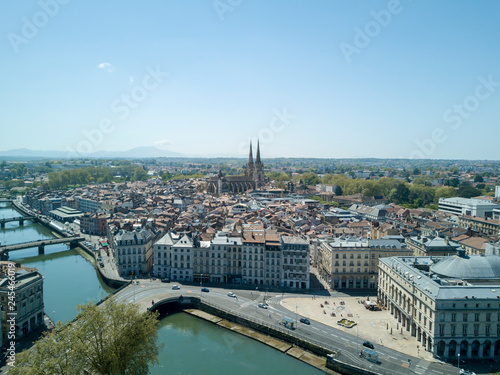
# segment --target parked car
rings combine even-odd
[[[268,307],[267,304],[263,303],[259,303],[258,306],[259,307],[265,309],[269,308]]]
[[[201,292],[209,292],[209,289],[204,287],[204,288],[201,289]]]
[[[163,278],[162,277],[161,282],[165,283],[169,283],[170,281],[170,279],[168,278]]]
[[[180,290],[180,287],[177,285],[173,285],[172,288],[174,290]]]
[[[368,341],[364,341],[362,345],[371,349],[374,349],[374,345],[370,342]]]
[[[475,372],[469,371],[470,370],[461,369],[460,370],[459,374],[462,375],[476,375]]]
[[[236,296],[233,292],[229,292],[228,291],[227,296],[234,298],[236,298]]]
[[[310,325],[310,323],[309,319],[302,317],[300,318],[300,322],[305,324]]]

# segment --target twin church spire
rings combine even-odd
[[[264,167],[260,157],[260,144],[258,140],[257,149],[255,163],[253,159],[252,142],[250,141],[249,157],[248,162],[246,166],[245,175],[253,180],[256,188],[262,186],[264,183]]]

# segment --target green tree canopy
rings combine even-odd
[[[87,374],[110,375],[147,375],[149,371],[149,365],[158,363],[158,354],[161,347],[157,342],[157,314],[147,313],[140,313],[138,305],[124,302],[118,304],[112,298],[99,306],[91,303],[77,306],[79,313],[77,320],[64,326],[59,324],[56,330],[43,336],[33,347],[18,354],[16,361],[16,366],[11,369],[10,374],[17,375],[49,375],[57,374],[66,375]]]

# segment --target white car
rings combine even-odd
[[[173,285],[172,288],[174,290],[180,290],[180,287],[177,285]]]
[[[477,375],[474,372],[463,369],[460,369],[460,370],[459,374],[462,375]]]
[[[258,307],[265,309],[269,308],[268,307],[267,304],[261,303],[260,304],[259,302]]]
[[[227,296],[234,298],[236,298],[236,296],[233,292],[229,292],[228,291]]]

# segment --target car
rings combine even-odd
[[[236,296],[233,292],[229,292],[228,291],[227,296],[234,298],[236,298]]]
[[[162,277],[161,282],[165,283],[169,283],[170,281],[170,279],[168,278],[163,278]]]
[[[173,285],[172,288],[174,290],[180,290],[180,287],[177,285]]]
[[[209,292],[209,289],[204,287],[204,288],[201,289],[201,292]]]
[[[300,322],[305,324],[310,325],[310,320],[306,318],[302,317],[300,318]]]
[[[98,258],[98,261],[101,261],[102,259],[100,255]]]
[[[100,262],[99,265],[100,267],[104,267],[104,263],[102,262]]]
[[[459,374],[462,375],[477,375],[473,372],[468,370],[462,369],[461,368]]]
[[[374,349],[374,345],[370,342],[368,341],[364,341],[362,345],[371,349]]]
[[[267,304],[263,303],[259,303],[258,306],[260,308],[266,309],[268,308]]]

